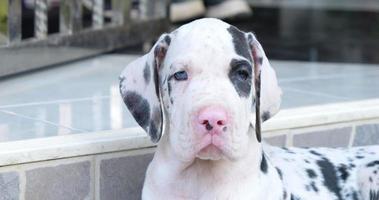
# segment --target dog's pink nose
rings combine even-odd
[[[228,123],[227,114],[225,110],[223,108],[219,107],[207,107],[203,109],[198,113],[197,121],[198,125],[198,126],[201,130],[203,132],[214,134],[219,134],[224,130]]]

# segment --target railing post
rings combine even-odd
[[[71,34],[80,31],[82,28],[82,1],[80,0],[62,0],[60,6],[60,32],[63,34]]]
[[[131,7],[131,0],[112,0],[112,24],[117,25],[117,26],[126,24],[127,21],[129,21],[129,11]]]
[[[93,0],[93,16],[92,14],[93,28],[95,29],[99,29],[103,27],[104,21],[104,0]]]
[[[21,0],[4,0],[3,3],[7,6],[4,10],[8,13],[5,13],[6,20],[5,24],[2,24],[4,30],[0,30],[0,34],[2,34],[5,36],[5,40],[4,38],[2,42],[0,38],[0,44],[3,43],[7,44],[21,41]]]
[[[47,17],[48,7],[47,0],[35,0],[35,37],[39,39],[43,39],[47,37],[48,29],[48,24]]]

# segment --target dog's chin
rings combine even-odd
[[[217,147],[214,145],[208,145],[208,146],[200,150],[196,156],[198,158],[202,160],[218,160],[223,159],[224,156],[222,151]]]

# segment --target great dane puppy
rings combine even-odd
[[[346,149],[308,148],[282,148],[272,147],[261,142],[260,124],[271,117],[279,110],[281,94],[274,71],[254,34],[242,32],[235,27],[216,19],[201,19],[182,26],[171,33],[162,35],[149,53],[139,58],[127,66],[120,77],[120,90],[124,101],[137,122],[150,136],[153,142],[158,143],[155,155],[147,170],[142,197],[147,200],[153,199],[172,200],[184,199],[221,200],[227,199],[234,200],[244,199],[271,200],[379,200],[379,147],[370,147]]]

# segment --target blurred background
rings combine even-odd
[[[245,31],[252,31],[256,34],[277,74],[283,92],[282,109],[277,116],[263,125],[266,141],[276,146],[311,146],[346,147],[379,144],[379,1],[373,0],[170,0],[0,0],[0,199],[139,199],[146,165],[151,159],[153,149],[146,153],[146,148],[155,148],[131,116],[119,95],[118,76],[127,64],[148,51],[162,33],[171,31],[183,24],[202,17],[213,17],[221,19]],[[129,152],[136,149],[138,156]]]
[[[89,132],[103,130],[119,129],[136,125],[124,107],[118,95],[118,76],[123,67],[138,55],[145,53],[161,33],[168,32],[189,21],[203,17],[217,17],[246,31],[253,31],[261,42],[270,60],[305,61],[299,64],[283,62],[276,68],[284,94],[283,108],[379,97],[378,69],[375,64],[379,62],[379,3],[374,0],[357,1],[353,0],[326,1],[294,0],[136,0],[4,0],[0,4],[0,141],[16,140],[64,134]],[[329,65],[320,63],[341,63]]]

